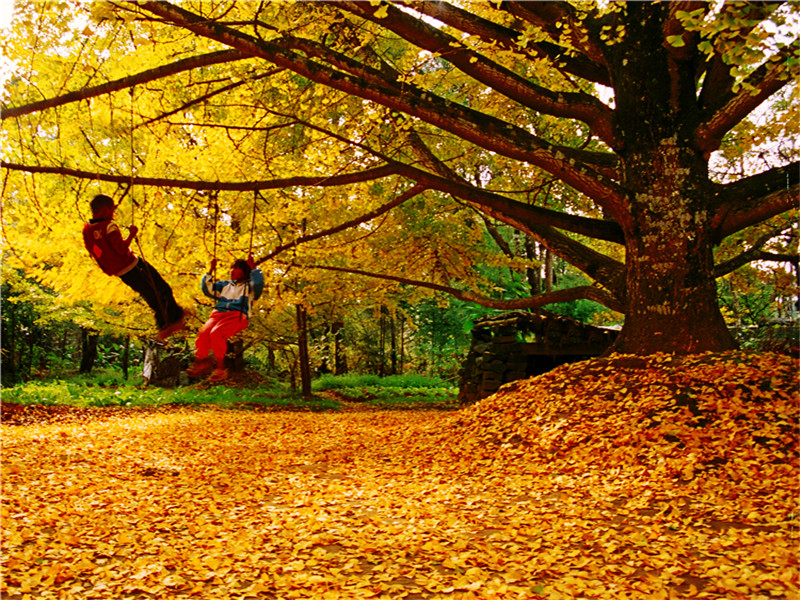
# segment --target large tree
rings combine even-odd
[[[720,351],[734,347],[718,304],[715,279],[750,260],[769,258],[769,235],[759,235],[736,256],[716,252],[725,240],[765,224],[777,234],[792,226],[798,191],[797,151],[779,144],[797,132],[765,127],[752,141],[769,157],[733,178],[713,178],[709,166],[727,140],[756,110],[796,119],[798,39],[790,33],[797,20],[796,4],[776,2],[325,2],[96,2],[83,36],[63,37],[76,26],[46,2],[29,5],[10,54],[25,71],[12,80],[2,114],[6,140],[3,167],[29,177],[3,193],[14,201],[16,219],[37,204],[24,199],[38,176],[153,188],[144,207],[171,233],[217,214],[222,201],[225,218],[218,224],[239,240],[262,192],[272,194],[259,216],[271,239],[259,238],[260,260],[275,259],[300,246],[349,231],[345,253],[324,246],[305,256],[319,268],[368,274],[376,256],[393,256],[382,278],[415,282],[495,307],[535,307],[583,296],[625,313],[617,350],[635,353]],[[469,210],[514,227],[590,277],[595,284],[505,302],[451,283],[458,270],[441,266],[458,253],[447,220],[458,221],[462,233],[474,225]],[[429,260],[423,266],[400,247],[411,229]],[[179,200],[158,195],[166,187],[187,189]],[[18,255],[24,254],[21,238],[3,231]],[[173,234],[155,239],[166,258]],[[421,221],[437,236],[425,246]]]

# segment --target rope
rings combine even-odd
[[[254,194],[252,216],[251,223],[249,244],[248,253],[248,257],[252,255],[252,251],[254,235],[254,230],[256,217],[257,207],[257,201],[260,193],[256,190],[254,190]]]
[[[133,136],[134,124],[134,100],[135,86],[132,86],[129,91],[130,96],[129,111],[129,150],[130,154],[129,159],[129,166],[130,180],[128,189],[130,193],[131,208],[130,221],[131,226],[135,224],[134,215],[135,217],[135,202],[133,193],[134,183],[134,140]],[[138,236],[137,237],[137,245],[139,245]]]
[[[212,257],[213,259],[212,277],[215,282],[216,280],[216,272],[217,250],[217,236],[219,208],[218,195],[214,193],[214,220],[213,224],[214,228],[213,251]]]
[[[135,207],[136,205],[133,190],[134,190],[135,168],[134,133],[134,102],[135,86],[132,86],[129,91],[130,95],[129,114],[129,165],[130,179],[128,189],[130,193],[131,203],[130,225],[135,227]],[[166,308],[161,294],[156,291],[155,294],[158,302],[159,310],[165,322],[165,326],[169,325]],[[141,262],[146,262],[138,231],[135,239]],[[155,292],[156,286],[154,277],[150,267],[145,270],[151,286]]]

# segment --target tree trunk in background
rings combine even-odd
[[[384,376],[386,373],[386,359],[385,355],[386,333],[386,328],[385,307],[381,306],[380,310],[379,327],[378,358],[379,362],[377,372],[378,376]]]
[[[226,352],[224,362],[226,368],[232,373],[240,373],[244,371],[244,356],[243,356],[245,348],[243,340],[228,340],[226,344]]]
[[[397,351],[396,328],[396,322],[393,315],[389,315],[390,341],[390,362],[391,366],[389,375],[396,375],[398,372],[398,358]]]
[[[347,373],[347,368],[346,361],[342,346],[342,330],[344,326],[344,323],[340,321],[336,321],[331,325],[331,330],[333,337],[334,351],[333,349],[334,359],[334,375],[341,375]]]
[[[189,355],[185,348],[173,346],[151,339],[145,339],[143,343],[144,354],[142,375],[146,385],[151,385],[170,388],[188,383],[188,377],[185,372],[189,365],[190,360]]]
[[[296,318],[298,338],[298,354],[302,397],[307,399],[312,397],[311,386],[311,373],[309,357],[308,344],[307,311],[303,305],[296,305]]]
[[[404,325],[405,321],[404,317],[402,313],[400,313],[399,318],[399,337],[400,341],[399,356],[399,367],[398,374],[402,375],[404,372],[405,354],[404,333],[405,329]]]
[[[82,356],[79,371],[82,374],[90,373],[97,358],[97,352],[98,334],[87,328],[81,328],[81,335]]]
[[[541,268],[539,267],[526,268],[526,276],[529,288],[530,294],[533,295],[541,292]],[[531,261],[538,259],[536,245],[531,236],[526,235],[524,240],[525,254],[526,258]]]
[[[3,375],[8,379],[8,383],[17,383],[17,351],[16,347],[17,341],[17,315],[16,306],[9,303],[7,310],[11,312],[10,319],[9,330],[7,333],[8,340],[3,335],[3,341],[8,343],[3,343],[3,358],[2,362],[3,370]]]
[[[122,356],[122,366],[123,376],[126,381],[129,375],[129,366],[130,344],[130,337],[129,335],[125,337],[124,348]]]

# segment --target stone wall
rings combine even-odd
[[[538,313],[516,311],[482,319],[473,326],[471,348],[461,369],[459,399],[463,403],[473,403],[495,392],[505,383],[544,373],[560,365],[602,355],[616,338],[617,331],[592,326],[563,317]]]

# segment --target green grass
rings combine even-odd
[[[166,404],[172,401],[172,390],[157,388],[141,389],[131,386],[88,384],[82,380],[54,380],[45,382],[33,381],[3,389],[2,398],[3,402],[25,405],[62,405],[84,407],[109,406],[138,406]]]
[[[444,380],[420,375],[395,375],[383,377],[366,374],[348,374],[344,375],[323,375],[312,383],[312,389],[316,391],[335,389],[358,388],[442,388],[448,385]]]
[[[70,406],[85,408],[117,406],[130,407],[155,407],[165,405],[203,406],[212,405],[222,408],[232,408],[302,410],[337,410],[339,403],[326,398],[315,398],[305,400],[287,390],[266,387],[244,389],[230,388],[221,385],[206,389],[187,387],[169,389],[154,387],[142,388],[131,385],[113,385],[107,386],[71,380],[55,380],[46,382],[30,382],[3,389],[2,402],[24,405]]]
[[[336,411],[342,408],[342,402],[357,403],[376,409],[453,408],[458,391],[439,379],[419,376],[396,376],[381,378],[369,375],[326,376],[313,382],[314,396],[310,399],[304,399],[280,382],[251,388],[228,387],[221,385],[205,388],[190,386],[169,389],[137,386],[140,380],[133,379],[126,382],[119,373],[100,372],[94,375],[23,383],[2,389],[2,401],[7,404],[88,407],[156,407],[165,405],[206,406],[212,405],[220,408],[254,410],[283,410]]]
[[[455,408],[458,390],[441,379],[417,375],[399,375],[384,377],[369,375],[348,374],[339,376],[325,375],[312,383],[312,389],[316,392],[328,393],[333,396],[347,402],[361,403],[373,407],[383,409],[437,408]]]

